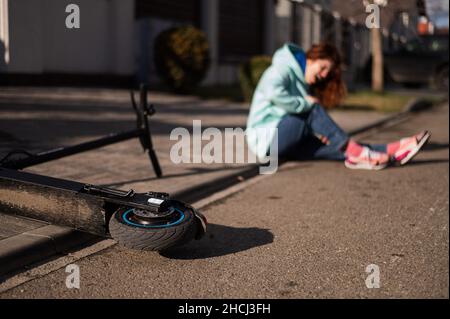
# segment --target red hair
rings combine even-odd
[[[346,85],[342,79],[341,56],[338,50],[334,45],[327,43],[320,43],[314,45],[307,51],[306,55],[307,59],[314,60],[321,59],[330,60],[332,63],[332,68],[327,76],[324,80],[312,85],[311,86],[311,94],[318,98],[321,104],[326,108],[333,108],[339,105],[345,97],[347,93]]]

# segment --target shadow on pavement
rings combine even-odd
[[[190,172],[187,172],[175,174],[166,174],[162,176],[161,179],[177,178],[178,177],[183,177],[195,175],[204,174],[215,172],[229,170],[234,168],[230,167],[204,168],[199,167],[189,169]],[[119,187],[127,184],[131,184],[143,182],[147,182],[157,180],[159,180],[161,178],[156,177],[148,177],[150,178],[134,179],[116,182],[108,184],[104,184],[98,185],[104,187]]]
[[[422,150],[425,151],[432,151],[444,149],[448,149],[449,148],[449,144],[447,143],[433,143],[429,142],[424,146]]]
[[[408,166],[421,165],[432,164],[449,163],[449,160],[447,159],[431,159],[429,160],[412,160],[412,161],[407,163],[406,165]]]
[[[208,231],[204,238],[200,240],[191,242],[187,245],[180,247],[173,248],[160,252],[162,256],[173,259],[181,259],[185,260],[202,259],[222,256],[236,253],[260,246],[272,243],[274,236],[268,229],[263,229],[254,227],[246,228],[239,228],[214,224],[208,224]]]

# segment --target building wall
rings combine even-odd
[[[230,31],[238,44],[243,32],[233,32],[232,28],[223,29],[227,24],[220,20],[220,6],[230,5],[231,0],[190,0],[182,3],[178,1],[148,0],[127,1],[119,0],[78,0],[74,2],[80,7],[80,29],[66,29],[65,20],[68,14],[65,10],[66,6],[75,1],[67,0],[0,0],[0,2],[8,4],[8,28],[9,48],[0,48],[8,51],[10,58],[8,62],[0,63],[0,72],[15,74],[64,74],[121,75],[132,76],[136,74],[141,80],[158,81],[152,62],[153,47],[152,42],[159,32],[171,26],[189,23],[201,27],[206,33],[210,42],[212,62],[211,69],[204,84],[229,84],[236,83],[238,78],[238,65],[250,56],[258,54],[272,54],[276,47],[275,43],[276,33],[275,8],[273,0],[252,0],[256,11],[244,6],[248,11],[248,23],[255,25],[241,47],[242,55],[233,46],[233,41],[229,41],[227,49],[223,50],[226,41],[221,41]],[[241,1],[233,0],[236,6],[242,6]],[[242,49],[248,44],[245,53]],[[1,28],[0,37],[5,28]]]
[[[9,61],[0,61],[0,72],[35,74],[58,73],[67,74],[137,75],[140,80],[155,82],[159,81],[153,66],[153,40],[163,29],[187,23],[196,25],[206,32],[210,45],[211,67],[203,84],[233,84],[238,82],[238,65],[254,54],[271,54],[286,42],[296,42],[306,50],[313,44],[325,39],[333,40],[345,52],[350,72],[363,65],[370,51],[370,43],[367,33],[353,25],[343,32],[343,22],[330,15],[325,19],[325,11],[330,11],[332,0],[293,2],[289,0],[252,0],[252,6],[248,7],[239,0],[187,0],[183,2],[172,0],[76,0],[81,12],[81,29],[69,29],[65,28],[66,7],[73,0],[0,0],[0,11],[8,4],[8,31],[0,20],[0,41],[8,32],[9,48],[0,45],[0,56],[6,57],[9,52]],[[4,11],[0,15],[4,22]]]
[[[9,25],[9,52],[10,60],[7,66],[8,72],[23,72],[38,73],[42,72],[43,68],[42,39],[42,18],[40,1],[36,1],[31,3],[25,0],[8,1]]]
[[[9,0],[9,32],[10,60],[7,66],[8,73],[85,73],[126,75],[134,72],[134,58],[133,35],[134,21],[133,1],[107,0],[80,0],[76,2],[80,7],[80,29],[66,29],[65,21],[68,14],[65,10],[66,6],[74,1],[62,0]]]

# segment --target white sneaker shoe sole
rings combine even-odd
[[[406,157],[399,161],[400,165],[404,165],[410,161],[420,150],[427,142],[431,136],[431,133],[427,131],[420,141],[419,142],[409,153]]]
[[[368,163],[352,163],[346,160],[345,161],[345,166],[350,169],[355,169],[374,170],[380,170],[386,168],[388,165],[388,163],[384,164],[380,164],[375,166]]]

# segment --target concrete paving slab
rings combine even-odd
[[[0,240],[0,282],[4,275],[10,273],[27,265],[37,262],[54,255],[65,253],[76,247],[88,243],[92,243],[99,240],[99,237],[86,233],[80,232],[70,228],[53,225],[48,225],[37,228],[12,236]]]
[[[20,233],[33,230],[37,228],[42,227],[48,224],[44,222],[30,219],[19,216],[7,215],[0,211],[0,240],[9,237],[20,234]]]

